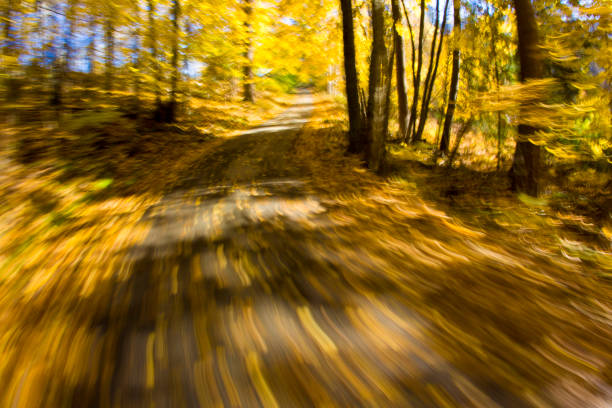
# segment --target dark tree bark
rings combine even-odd
[[[449,151],[450,134],[454,113],[456,107],[457,91],[459,78],[460,64],[459,38],[461,30],[460,7],[460,0],[453,0],[454,16],[454,31],[453,40],[454,42],[453,57],[451,79],[446,115],[445,116],[444,127],[440,143],[440,150],[447,155]]]
[[[56,113],[59,113],[62,104],[61,93],[62,75],[61,75],[63,63],[62,60],[61,50],[54,38],[57,34],[56,30],[48,30],[54,34],[50,34],[47,44],[45,44],[50,59],[51,79],[51,88],[50,105],[56,109]],[[58,16],[56,13],[52,13],[49,17],[48,23],[51,28],[59,27]]]
[[[413,84],[416,80],[416,74],[415,61],[416,49],[415,45],[414,34],[407,10],[404,0],[401,0],[402,4],[403,11],[405,16],[406,22],[409,29],[411,43],[412,59],[411,57],[412,65],[412,72]]]
[[[70,68],[70,61],[72,60],[73,48],[72,44],[76,23],[76,0],[70,0],[67,5],[65,15],[67,26],[63,39],[63,54],[61,57],[57,56],[58,60],[54,67],[54,69],[58,71],[53,73],[53,94],[51,99],[52,105],[58,107],[62,105],[63,101],[64,91]]]
[[[448,168],[451,168],[458,151],[459,147],[460,147],[463,136],[467,133],[473,124],[474,118],[470,117],[468,120],[463,123],[461,127],[458,131],[456,137],[455,146],[449,154],[447,165]]]
[[[399,0],[392,0],[392,13],[394,24],[394,46],[396,62],[396,79],[397,89],[398,109],[400,138],[404,138],[407,130],[408,111],[407,88],[405,74],[404,40],[397,29],[397,26],[401,24],[402,19],[399,4]]]
[[[250,102],[254,102],[253,61],[254,56],[253,39],[253,30],[251,22],[253,11],[253,0],[245,0],[244,10],[246,15],[246,19],[244,24],[247,37],[246,40],[244,56],[245,60],[245,64],[243,68],[244,82],[244,100]]]
[[[88,72],[92,77],[95,73],[95,53],[96,31],[96,17],[92,14],[89,19],[89,39],[87,47],[86,58],[88,66]],[[91,83],[88,85],[92,85]]]
[[[446,0],[444,10],[442,22],[438,28],[438,17],[436,17],[436,26],[431,46],[430,59],[428,70],[424,86],[419,122],[418,128],[414,136],[414,141],[421,141],[429,113],[429,106],[437,73],[444,37],[444,32],[446,24],[446,17],[448,9],[449,0]],[[436,48],[436,42],[438,31],[440,34],[440,38]],[[437,2],[436,15],[438,16],[439,9],[438,6],[439,2]]]
[[[387,96],[384,78],[387,55],[386,55],[384,17],[384,0],[371,0],[372,12],[372,28],[373,32],[371,61],[370,62],[370,77],[368,107],[368,156],[367,154],[368,167],[372,170],[377,172],[381,170],[385,157],[385,142],[387,130],[385,127],[385,109]]]
[[[438,146],[440,145],[441,138],[444,122],[444,118],[446,111],[446,107],[448,103],[448,95],[444,92],[448,87],[449,83],[451,62],[452,58],[450,56],[452,51],[448,50],[445,57],[446,65],[444,71],[444,77],[442,86],[443,94],[442,96],[443,98],[442,104],[439,109],[438,116],[438,121],[436,135],[436,140],[435,145]],[[436,147],[434,154],[434,158],[439,157],[440,150]]]
[[[430,78],[431,77],[434,63],[434,58],[436,47],[435,47],[438,35],[439,13],[439,0],[436,0],[436,4],[434,28],[434,33],[430,49],[430,59],[425,80],[423,86],[423,93],[421,105],[421,109],[418,113],[418,118],[415,118],[414,126],[415,130],[412,132],[411,143],[414,143],[421,140],[422,125],[424,128],[424,121],[425,119],[423,113],[425,109],[425,103],[427,95],[427,89]],[[416,95],[417,99],[418,99],[420,95]]]
[[[423,32],[424,28],[425,8],[425,0],[421,0],[420,8],[419,39],[418,49],[416,57],[417,59],[417,69],[415,74],[413,74],[413,98],[406,141],[413,141],[413,136],[416,130],[416,123],[419,97],[420,93],[420,87],[423,53],[424,34]],[[413,52],[413,67],[415,56]]]
[[[183,68],[187,76],[183,86],[183,94],[185,109],[187,115],[191,115],[190,104],[191,92],[190,83],[189,66],[189,62],[191,51],[190,43],[191,42],[187,41],[184,48],[183,57]],[[188,17],[184,22],[185,32],[187,38],[191,38],[192,32],[192,24]]]
[[[384,120],[385,138],[388,131],[388,127],[390,116],[391,94],[391,88],[393,75],[394,61],[395,56],[396,52],[395,48],[395,44],[393,44],[391,49],[390,54],[387,59],[387,68],[385,88],[385,101]]]
[[[493,61],[496,93],[497,91],[499,94],[500,86],[500,72],[495,44],[496,39],[498,34],[496,21],[495,21],[493,12],[489,12],[489,4],[487,4],[487,12],[489,19],[491,34],[491,40],[490,44],[491,50],[491,60]],[[498,172],[501,168],[501,159],[502,137],[503,130],[502,125],[502,112],[497,112],[497,168]]]
[[[151,55],[153,75],[154,77],[154,84],[155,102],[154,115],[155,119],[159,120],[163,109],[161,98],[161,85],[162,75],[159,62],[157,56],[157,43],[155,25],[155,8],[153,0],[148,0],[149,37],[149,43]]]
[[[514,0],[515,11],[518,31],[518,51],[521,68],[520,77],[522,82],[532,79],[543,78],[543,55],[538,47],[539,41],[535,13],[530,0]],[[512,167],[510,172],[513,190],[523,192],[533,196],[538,196],[538,184],[540,160],[540,147],[530,142],[529,137],[536,132],[535,128],[526,124],[519,124],[518,131],[518,138]],[[526,105],[521,109],[528,109]]]
[[[141,20],[140,7],[138,3],[134,3],[132,11],[137,19],[137,23],[133,27],[131,41],[132,46],[131,53],[131,64],[134,71],[132,77],[133,85],[133,95],[134,93],[132,110],[135,117],[139,117],[140,111],[141,73],[142,66],[141,43],[144,21]]]
[[[14,8],[14,0],[6,0],[4,6],[2,24],[3,22],[4,46],[4,52],[6,56],[8,51],[9,53],[14,39],[12,36],[12,12]]]
[[[89,37],[86,52],[87,69],[88,73],[83,84],[87,88],[84,94],[90,98],[93,94],[93,89],[96,85],[96,77],[95,79],[96,69],[95,55],[96,49],[96,38],[97,32],[96,28],[98,21],[98,17],[93,13],[88,20],[88,29]]]
[[[364,150],[366,143],[364,139],[364,134],[361,121],[361,109],[359,97],[359,90],[358,77],[356,65],[356,57],[353,22],[352,7],[352,0],[341,0],[341,6],[343,30],[344,58],[345,79],[347,103],[349,120],[349,152],[356,153],[360,153]]]
[[[176,120],[177,102],[179,75],[179,32],[180,6],[180,0],[173,0],[172,15],[173,36],[172,39],[172,59],[171,63],[172,69],[170,98],[168,106],[167,122],[173,122]]]
[[[64,40],[64,65],[65,75],[70,69],[70,63],[72,59],[74,49],[73,42],[77,19],[76,12],[76,0],[70,0],[67,5],[66,14],[67,29],[65,33]]]
[[[16,0],[6,0],[2,18],[3,24],[3,34],[4,38],[3,53],[4,55],[12,57],[17,57],[18,55],[17,43],[15,33],[15,28],[12,23],[12,19],[15,12]],[[7,101],[15,101],[20,97],[21,84],[20,80],[14,75],[14,62],[11,62],[0,68],[6,76],[5,82],[6,96]]]

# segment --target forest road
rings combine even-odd
[[[151,224],[147,239],[129,252],[126,267],[117,273],[113,300],[101,329],[102,367],[91,371],[94,393],[74,391],[78,406],[144,407],[340,407],[533,406],[536,400],[540,406],[604,406],[611,389],[599,375],[592,375],[588,387],[575,381],[574,373],[584,373],[586,364],[566,359],[562,370],[552,357],[563,344],[608,344],[597,325],[587,326],[581,310],[568,308],[567,303],[581,300],[556,283],[570,266],[514,240],[500,245],[483,232],[468,230],[414,196],[393,197],[374,190],[358,194],[321,193],[306,168],[300,168],[293,156],[299,137],[313,110],[313,97],[302,93],[293,106],[273,120],[222,143],[185,174],[178,188],[149,210],[143,222]]]
[[[309,306],[319,306],[322,300],[318,294],[311,302],[309,293],[316,293],[303,269],[314,265],[310,256],[300,255],[303,235],[299,233],[300,224],[324,212],[324,208],[309,191],[303,172],[291,158],[294,143],[313,112],[313,96],[302,92],[288,109],[272,120],[228,140],[197,163],[181,180],[175,191],[149,210],[144,222],[151,223],[151,230],[142,244],[132,250],[128,258],[130,276],[117,283],[105,342],[112,373],[110,384],[111,406],[154,406],[159,407],[238,406],[311,405],[314,377],[300,355],[309,346],[317,353],[316,340],[310,339],[302,314],[310,315]],[[270,383],[263,376],[263,371],[276,368],[277,381]],[[338,387],[328,383],[327,393]]]

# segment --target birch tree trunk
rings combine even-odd
[[[244,56],[245,60],[245,64],[243,68],[244,82],[243,86],[244,92],[244,100],[250,102],[254,102],[253,61],[254,56],[253,39],[253,28],[251,22],[253,11],[253,0],[245,0],[244,10],[246,15],[246,19],[244,24],[247,38],[246,40]]]

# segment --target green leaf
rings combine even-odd
[[[103,190],[107,188],[113,183],[113,179],[107,178],[103,179],[101,179],[95,182],[93,186],[94,189],[97,190]]]
[[[523,202],[525,204],[529,206],[535,206],[540,207],[548,205],[547,200],[530,196],[526,194],[522,193],[521,192],[518,196],[519,200]]]

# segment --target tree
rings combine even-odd
[[[76,14],[76,0],[69,0],[66,6],[64,15],[66,27],[63,38],[63,55],[59,56],[58,57],[54,66],[53,83],[52,105],[59,107],[63,104],[63,96],[65,84],[70,70],[70,62],[72,61],[73,53],[73,43],[77,17]]]
[[[431,45],[429,64],[424,86],[419,121],[417,130],[413,137],[413,141],[419,141],[421,140],[428,117],[431,98],[437,73],[443,43],[447,12],[449,0],[446,0],[444,9],[442,21],[438,27],[439,15],[439,1],[436,2],[436,21],[434,27],[434,34]],[[440,38],[436,48],[436,42],[438,31],[440,34]]]
[[[444,122],[444,126],[440,144],[439,150],[447,154],[449,153],[450,135],[453,118],[456,107],[458,82],[459,82],[460,58],[459,38],[461,31],[460,4],[460,0],[453,0],[454,18],[453,38],[454,44],[452,59],[453,59],[452,66],[451,79],[447,109]]]
[[[93,88],[93,79],[95,72],[95,61],[96,39],[96,32],[97,18],[96,14],[92,13],[89,17],[89,38],[86,53],[86,57],[88,68],[89,77],[86,85]]]
[[[133,113],[137,116],[139,115],[140,107],[142,58],[141,49],[142,29],[143,23],[140,11],[141,11],[139,2],[136,0],[132,0],[130,3],[131,11],[133,15],[134,22],[131,34],[131,67],[134,98]]]
[[[18,100],[20,84],[18,80],[13,73],[12,67],[16,66],[19,52],[15,32],[16,31],[13,22],[13,16],[15,15],[19,5],[19,0],[5,0],[5,6],[1,18],[3,25],[2,31],[3,41],[2,55],[3,65],[1,74],[6,74],[5,84],[6,90],[6,97],[8,101],[13,101]]]
[[[243,83],[244,93],[244,100],[250,102],[254,102],[254,98],[253,65],[254,54],[253,39],[253,29],[251,20],[253,15],[253,0],[244,0],[245,23],[244,21],[246,39],[245,44],[243,73],[244,73]]]
[[[399,0],[392,0],[392,9],[394,36],[394,43],[396,63],[396,72],[397,94],[399,128],[400,136],[405,137],[407,130],[408,111],[407,88],[406,82],[404,46],[404,40],[399,30],[402,19],[399,4]]]
[[[490,37],[490,59],[493,64],[495,89],[497,93],[499,93],[500,87],[500,69],[497,55],[496,42],[498,36],[497,27],[497,23],[493,13],[489,11],[489,5],[487,2],[487,14],[489,21],[491,39]],[[497,119],[497,170],[501,170],[501,150],[503,126],[502,119],[502,114],[499,110],[496,115]]]
[[[425,1],[421,0],[420,5],[419,39],[416,57],[414,53],[414,45],[413,48],[413,54],[412,58],[413,62],[413,98],[409,123],[405,141],[414,141],[413,136],[415,132],[416,123],[417,119],[418,103],[420,92],[421,75],[423,55],[424,33],[425,5]],[[415,58],[418,60],[417,64],[416,73],[414,70]]]
[[[113,88],[114,66],[115,38],[115,29],[114,24],[115,14],[114,16],[115,8],[111,3],[107,5],[107,15],[105,16],[104,27],[105,57],[105,78],[104,87],[107,92],[111,92]]]
[[[160,64],[158,60],[157,49],[156,24],[155,23],[155,8],[153,0],[148,0],[148,9],[149,29],[148,33],[151,58],[151,62],[154,79],[153,84],[155,96],[155,119],[160,120],[161,118],[163,108],[161,98],[161,88],[162,74]]]
[[[375,172],[381,171],[385,157],[385,142],[387,131],[386,125],[387,121],[385,114],[386,103],[388,96],[385,84],[384,77],[387,60],[385,41],[385,31],[384,0],[371,0],[372,14],[372,49],[370,67],[370,76],[368,106],[368,148],[367,157],[368,167]]]
[[[514,5],[516,17],[518,34],[518,53],[521,68],[520,73],[521,83],[531,79],[543,78],[543,56],[538,46],[539,42],[534,10],[530,0],[514,0]],[[530,125],[520,123],[518,129],[518,138],[514,155],[513,165],[510,172],[513,190],[523,192],[533,196],[538,196],[538,184],[540,160],[540,147],[529,141],[530,136],[538,130]],[[522,108],[527,110],[527,105]]]
[[[177,101],[178,85],[180,73],[179,70],[179,36],[180,0],[173,0],[172,15],[172,57],[171,66],[172,70],[171,83],[170,100],[168,106],[167,122],[174,122],[176,119]]]
[[[359,89],[355,48],[353,21],[352,4],[351,0],[341,0],[342,25],[343,29],[344,58],[345,78],[346,92],[349,120],[349,151],[353,153],[358,153],[362,151],[366,144],[363,138],[364,134],[362,129],[361,116],[361,110],[359,98]]]

